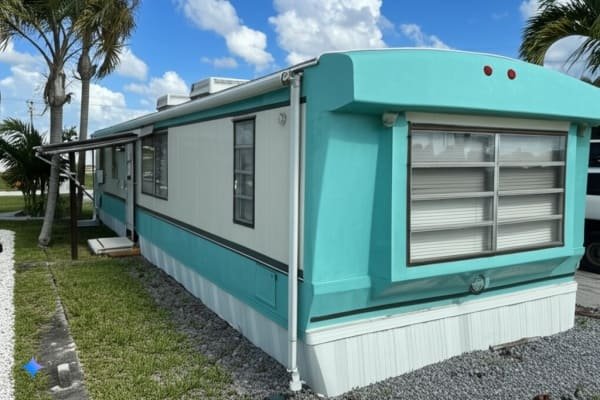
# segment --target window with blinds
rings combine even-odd
[[[429,128],[414,126],[411,131],[410,144],[409,260],[411,264],[420,264],[443,259],[455,259],[489,255],[499,252],[524,250],[561,245],[563,232],[564,177],[566,136],[560,133],[494,132],[465,129]]]

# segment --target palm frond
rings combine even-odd
[[[540,5],[540,11],[528,20],[523,33],[523,39],[520,49],[520,55],[524,60],[541,65],[549,48],[558,41],[567,37],[576,35],[586,37],[582,43],[570,56],[566,62],[572,64],[583,59],[587,59],[587,67],[591,69],[597,68],[586,58],[597,49],[600,44],[600,0],[572,0],[566,3],[555,0],[541,0]]]

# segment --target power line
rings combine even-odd
[[[2,98],[2,100],[5,100],[11,102],[20,102],[24,101],[27,102],[31,101],[34,104],[43,105],[45,108],[46,104],[46,103],[42,101],[32,100],[26,98],[10,97],[8,98]],[[111,109],[131,110],[136,111],[136,109],[133,109],[129,107],[123,106],[119,106],[107,104],[103,104],[90,102],[90,106],[102,107],[113,108]]]

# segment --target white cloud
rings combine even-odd
[[[10,68],[11,73],[12,74],[4,78],[0,79],[0,87],[9,91],[8,95],[13,95],[21,97],[26,93],[34,93],[38,95],[42,94],[44,85],[46,80],[42,73],[35,70],[30,69],[23,65],[15,65]]]
[[[123,76],[128,77],[134,78],[140,80],[146,80],[148,71],[148,67],[146,63],[139,58],[132,52],[130,48],[126,47],[121,53],[120,58],[120,62],[115,71],[118,74]]]
[[[18,57],[14,57],[15,53],[11,50],[11,59],[15,63],[8,69],[0,70],[0,90],[2,94],[0,105],[0,119],[11,117],[29,121],[29,116],[26,101],[30,100],[34,102],[33,107],[34,126],[42,133],[47,133],[49,129],[49,113],[43,101],[43,91],[46,81],[46,73],[45,66],[36,55],[25,53],[19,53]],[[99,84],[92,83],[90,87],[90,98],[89,131],[91,133],[98,129],[154,111],[152,106],[136,109],[128,107],[124,94],[110,89]],[[75,126],[79,131],[81,84],[79,80],[73,79],[75,67],[74,62],[65,68],[68,79],[66,91],[72,93],[72,102],[64,105],[63,127]]]
[[[147,96],[154,102],[157,98],[163,95],[168,94],[188,95],[189,91],[188,87],[184,80],[174,71],[166,71],[162,77],[154,77],[146,84],[131,83],[125,86],[125,90],[134,93]]]
[[[420,26],[416,24],[402,24],[400,27],[403,34],[414,42],[415,46],[420,47],[434,48],[441,49],[450,49],[450,46],[449,46],[436,36],[434,35],[425,34],[422,30]]]
[[[6,63],[10,65],[27,65],[38,64],[42,62],[43,60],[41,56],[35,56],[29,53],[20,52],[15,49],[13,40],[9,40],[6,45],[4,49],[0,51],[0,62]]]
[[[528,19],[535,15],[539,10],[539,0],[523,0],[519,6],[519,10],[523,18],[524,19]],[[570,2],[572,0],[560,0],[555,2],[558,4],[565,4]]]
[[[230,57],[224,57],[216,58],[212,59],[207,57],[203,57],[202,62],[209,64],[216,68],[229,69],[233,69],[238,67],[238,63],[237,62],[234,58]]]
[[[566,73],[569,75],[579,78],[584,75],[586,69],[585,64],[586,57],[583,57],[574,63],[569,60],[570,55],[573,54],[586,38],[581,36],[571,36],[560,40],[553,44],[548,50],[544,59],[544,66]]]
[[[225,0],[178,0],[178,4],[183,10],[186,17],[201,29],[212,31],[223,37],[225,39],[228,50],[234,55],[239,57],[250,64],[255,66],[256,70],[263,70],[273,63],[274,59],[270,53],[266,51],[267,45],[267,37],[263,32],[250,28],[242,23],[235,9],[229,1]]]
[[[539,3],[538,5],[538,0],[525,0],[519,5],[519,10],[521,14],[524,19],[528,19],[535,15],[538,11]]]
[[[274,0],[274,5],[278,15],[269,18],[269,22],[273,25],[278,35],[278,42],[280,47],[288,52],[287,61],[291,64],[295,64],[318,55],[326,51],[365,48],[378,48],[386,46],[382,38],[381,28],[386,26],[387,20],[382,17],[381,10],[382,0],[306,0],[301,2],[293,0]]]

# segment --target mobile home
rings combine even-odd
[[[164,270],[259,347],[290,369],[292,390],[303,380],[320,394],[335,395],[466,352],[527,337],[551,335],[573,327],[576,286],[573,276],[582,255],[587,163],[591,127],[600,124],[600,95],[596,88],[554,71],[500,56],[416,48],[329,53],[294,67],[248,82],[235,82],[224,90],[202,93],[175,105],[163,104],[161,111],[97,131],[90,142],[98,148],[99,169],[95,192],[100,218],[117,233],[137,238],[143,256]]]

